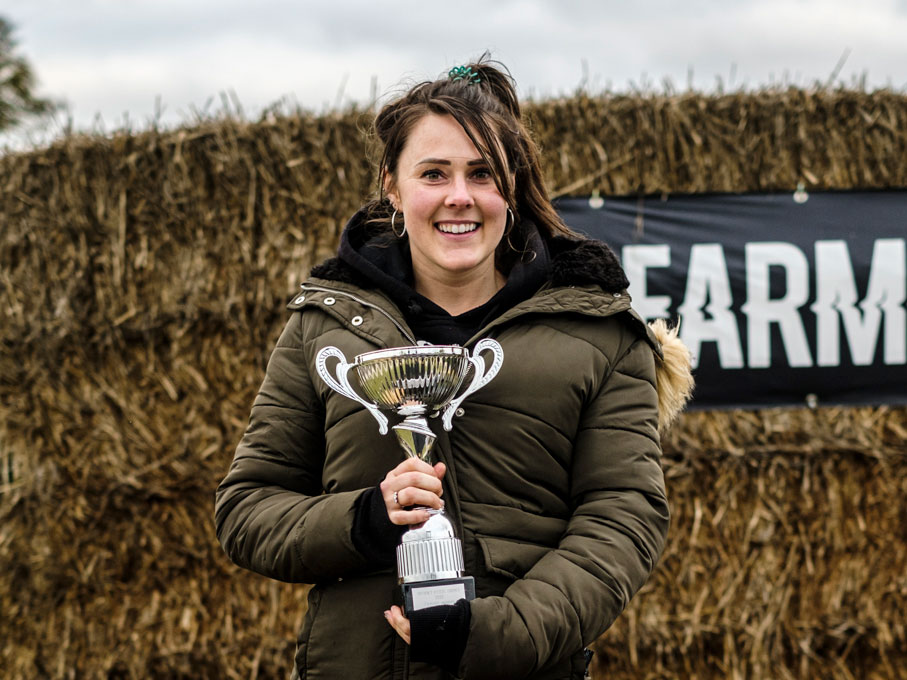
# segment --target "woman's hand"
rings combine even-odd
[[[433,466],[416,458],[407,458],[388,473],[384,480],[380,483],[380,489],[390,521],[396,525],[415,525],[426,521],[430,515],[425,509],[405,509],[411,506],[422,506],[437,509],[443,508],[441,480],[446,472],[446,466],[442,463],[438,463]]]
[[[411,644],[410,623],[399,606],[394,605],[388,610],[384,612],[385,617],[388,622],[407,644]]]

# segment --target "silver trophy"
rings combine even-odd
[[[428,425],[427,418],[439,415],[445,431],[451,431],[453,417],[466,397],[480,389],[495,377],[503,363],[503,352],[499,343],[490,338],[477,342],[471,357],[468,350],[460,346],[434,345],[398,347],[359,354],[351,364],[337,347],[324,347],[316,356],[316,370],[328,386],[337,392],[363,405],[377,419],[381,435],[388,432],[388,418],[382,411],[393,411],[405,419],[392,428],[407,456],[430,462],[430,453],[436,437]],[[472,600],[475,596],[474,577],[465,576],[461,544],[443,511],[425,507],[431,515],[427,521],[408,530],[397,548],[398,575],[403,589],[406,614],[430,606],[453,603],[460,599]],[[480,356],[486,350],[493,355],[490,367]],[[364,398],[350,383],[351,368]],[[327,367],[328,358],[338,359],[333,374]],[[467,387],[460,391],[472,367],[472,377]]]

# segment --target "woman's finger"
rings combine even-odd
[[[387,621],[407,644],[411,644],[410,629],[410,623],[403,613],[400,607],[395,605],[383,613]]]
[[[391,499],[396,506],[391,508],[392,510],[397,509],[414,506],[419,506],[428,507],[439,509],[443,508],[444,502],[437,493],[427,490],[411,486],[407,486],[391,495]]]
[[[409,472],[390,478],[386,478],[388,490],[394,490],[398,491],[408,487],[412,487],[425,490],[440,496],[442,492],[442,482],[433,474],[427,474],[420,472]]]
[[[428,520],[431,515],[427,510],[419,509],[408,510],[392,511],[387,515],[391,523],[397,526],[407,526],[414,527],[422,524]]]
[[[435,476],[436,474],[433,466],[418,458],[410,457],[406,458],[388,473],[395,476],[410,472],[420,472]]]
[[[400,471],[399,467],[389,471],[380,485],[381,492],[386,502],[391,498],[393,493],[409,486],[426,489],[440,496],[442,492],[442,484],[434,469],[426,466],[429,472],[422,470],[415,471],[411,470]]]

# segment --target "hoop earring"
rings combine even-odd
[[[510,218],[511,222],[509,227],[506,226],[506,219],[505,222],[505,234],[506,242],[510,250],[516,252],[516,250],[512,243],[510,238],[515,224],[515,218],[511,208],[508,207],[507,212]]]
[[[395,209],[392,215],[391,223],[391,227],[392,231],[397,238],[403,238],[406,234],[406,226],[404,221],[402,231],[398,234],[395,227],[395,218],[398,211]]]

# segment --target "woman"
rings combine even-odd
[[[668,332],[659,340],[630,308],[625,275],[607,245],[574,235],[558,217],[546,195],[536,148],[524,126],[512,81],[505,72],[483,59],[434,82],[422,83],[382,109],[374,123],[383,146],[379,196],[349,220],[337,256],[318,266],[289,307],[293,312],[273,354],[229,474],[217,490],[217,534],[228,555],[239,565],[276,579],[314,584],[297,648],[295,676],[315,678],[575,678],[584,675],[584,648],[609,626],[648,577],[661,552],[668,523],[657,426],[680,408],[691,386],[685,350]],[[330,390],[315,372],[314,357],[323,346],[335,345],[349,358],[370,350],[427,342],[471,346],[481,338],[494,337],[503,347],[504,363],[497,377],[465,401],[449,434],[436,425],[435,466],[403,457],[394,437],[378,437],[373,417],[357,403]],[[404,530],[429,518],[425,508],[443,506],[462,541],[467,573],[475,577],[477,598],[403,615],[395,568],[395,548]],[[671,380],[660,380],[662,404],[656,391],[656,363]]]

